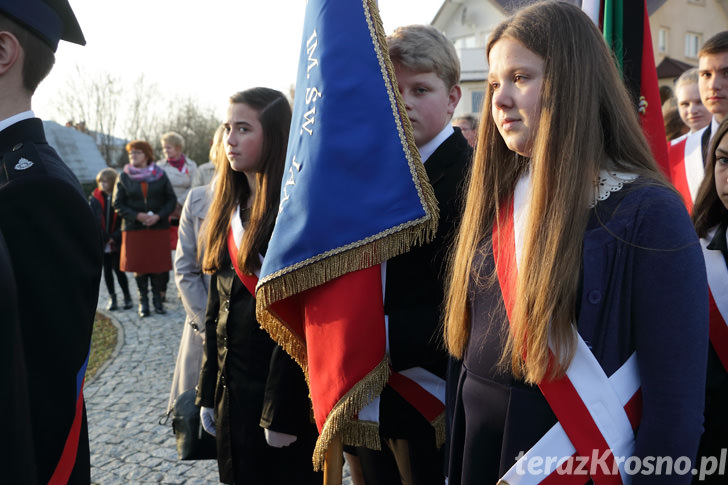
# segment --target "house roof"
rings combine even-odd
[[[667,78],[674,78],[679,76],[688,69],[695,67],[695,66],[679,60],[669,57],[665,57],[658,65],[656,68],[658,79]]]
[[[52,121],[43,121],[44,130],[49,144],[58,152],[62,159],[69,167],[81,183],[93,182],[98,172],[107,166],[93,138],[71,127],[66,127]]]
[[[666,0],[647,0],[646,2],[647,6],[648,14],[651,15],[664,4],[668,1]]]
[[[494,0],[491,2],[497,5],[507,13],[510,14],[523,7],[530,4],[537,2],[539,0]],[[565,0],[569,3],[581,6],[581,0]]]

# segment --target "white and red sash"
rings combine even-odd
[[[709,333],[710,341],[724,368],[728,372],[728,316],[728,270],[721,251],[706,249],[717,229],[712,229],[706,237],[699,239],[703,250],[709,288]],[[718,296],[717,300],[714,295]]]
[[[607,377],[600,365],[581,337],[577,334],[578,343],[575,355],[564,376],[556,380],[543,380],[538,386],[559,421],[500,479],[510,484],[563,483],[585,483],[590,477],[597,485],[629,483],[629,478],[624,471],[624,462],[613,458],[632,456],[634,444],[634,428],[638,424],[641,411],[641,398],[636,353],[632,355],[611,377]],[[499,282],[509,319],[515,302],[518,265],[520,261],[529,202],[530,178],[527,174],[519,181],[507,210],[501,210],[499,220],[493,231],[493,249]],[[534,456],[545,460],[551,457],[559,457],[552,469],[542,466],[537,474],[527,465]],[[581,470],[573,465],[574,461],[585,462],[585,474],[580,475]],[[556,469],[559,463],[562,469]]]
[[[240,216],[240,207],[238,206],[231,217],[230,226],[227,239],[227,245],[232,264],[238,276],[248,291],[255,297],[255,291],[258,281],[259,272],[253,275],[248,275],[242,272],[238,264],[238,250],[240,246],[244,232],[244,230]],[[263,258],[261,256],[261,263]]]
[[[670,164],[670,177],[673,184],[680,193],[689,211],[691,211],[695,199],[701,183],[704,177],[704,163],[702,155],[701,140],[705,128],[696,132],[687,134],[672,141],[668,148],[668,156]]]
[[[390,373],[388,385],[399,394],[435,427],[438,444],[444,440],[444,417],[446,394],[446,381],[422,367],[413,367],[400,371]],[[358,420],[379,423],[379,412],[380,400],[377,396],[373,401],[363,408],[358,414]],[[386,262],[380,265],[382,278],[382,296],[384,296],[385,286]]]
[[[391,373],[387,384],[399,394],[421,414],[429,422],[437,428],[438,418],[444,417],[445,405],[445,393],[446,385],[445,380],[421,367],[415,367]],[[357,416],[360,420],[379,424],[379,412],[380,400],[377,396],[373,401],[362,409]]]

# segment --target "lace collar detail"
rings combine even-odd
[[[616,192],[622,189],[625,183],[630,183],[639,177],[637,174],[607,170],[601,169],[599,175],[598,180],[595,181],[594,191],[592,200],[590,203],[589,208],[595,207],[598,202],[608,199],[612,192]]]

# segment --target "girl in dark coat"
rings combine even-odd
[[[113,199],[114,208],[123,218],[122,225],[121,270],[134,272],[139,292],[139,316],[144,317],[151,315],[148,300],[148,284],[151,280],[153,303],[156,313],[165,314],[161,296],[163,277],[172,267],[168,233],[169,223],[168,218],[176,206],[176,198],[171,184],[164,171],[154,163],[153,149],[146,141],[135,140],[127,144],[126,148],[131,162],[125,166],[115,185]]]
[[[693,220],[702,246],[710,291],[710,342],[708,358],[705,404],[705,430],[700,443],[700,459],[708,463],[712,460],[718,461],[728,446],[728,261],[728,245],[726,241],[726,233],[728,229],[728,121],[724,121],[719,126],[712,140],[705,166],[705,177],[698,192],[693,211]],[[716,472],[707,477],[695,477],[702,483],[726,483],[726,470],[716,468]]]
[[[254,290],[262,260],[276,217],[292,110],[284,95],[277,91],[265,88],[254,88],[231,96],[225,127],[224,139],[228,162],[218,167],[212,204],[205,222],[203,270],[212,273],[205,325],[206,336],[197,399],[204,428],[216,436],[220,479],[223,483],[282,484],[321,483],[321,474],[313,474],[311,458],[316,435],[311,419],[310,403],[302,371],[272,340],[256,320]]]
[[[463,360],[454,400],[447,403],[453,413],[449,467],[449,484],[514,483],[636,483],[689,484],[701,430],[707,344],[707,288],[699,243],[680,197],[659,172],[641,129],[637,113],[600,31],[580,8],[567,2],[544,1],[524,8],[494,28],[487,46],[489,73],[477,146],[448,289],[445,326],[448,349]],[[675,466],[655,467],[656,459]]]

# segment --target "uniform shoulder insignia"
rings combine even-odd
[[[21,170],[25,170],[33,166],[35,164],[34,163],[25,158],[20,158],[20,159],[14,167],[14,169],[19,171]]]
[[[24,143],[15,149],[4,153],[0,153],[0,183],[13,181],[13,179],[37,175],[45,172],[45,164],[33,143]]]

